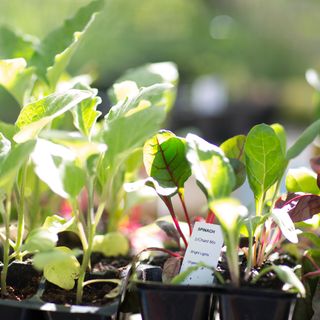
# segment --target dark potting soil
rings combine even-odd
[[[254,284],[250,283],[253,277],[254,277],[263,269],[271,265],[272,263],[276,265],[285,265],[293,268],[296,264],[293,258],[286,254],[280,254],[278,258],[272,261],[265,261],[263,265],[259,267],[253,268],[251,269],[249,281],[244,281],[246,264],[246,259],[244,255],[239,255],[240,267],[240,280],[241,278],[240,285],[243,287],[260,288],[277,290],[281,290],[285,282],[281,281],[273,271],[269,272],[263,276]],[[219,271],[227,283],[230,279],[230,274],[228,269],[226,260],[222,257],[218,264],[217,271]]]
[[[121,256],[117,257],[106,257],[102,254],[98,253],[93,253],[91,257],[92,272],[86,276],[86,280],[99,279],[121,279],[125,274],[125,270],[132,259],[131,257],[125,257]],[[113,300],[104,296],[118,285],[111,283],[100,282],[88,285],[87,284],[84,288],[82,305],[99,306],[103,305]],[[65,290],[47,281],[46,282],[44,292],[41,299],[47,302],[51,302],[59,304],[68,305],[76,304],[76,286],[70,291]],[[81,261],[81,256],[79,260]]]
[[[27,299],[32,297],[37,292],[41,277],[43,275],[32,267],[31,262],[26,262],[24,263],[12,263],[9,267],[7,278],[7,295],[1,295],[1,299],[9,299],[19,301]]]
[[[116,287],[116,284],[110,283],[105,283],[101,282],[85,286],[84,289],[82,306],[83,305],[100,306],[105,304],[112,300],[104,296],[109,293],[112,289]],[[47,282],[45,290],[41,298],[43,301],[66,305],[66,306],[71,305],[76,303],[76,287],[69,291],[63,289],[51,283]]]

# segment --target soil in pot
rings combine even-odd
[[[7,287],[8,295],[0,297],[3,299],[9,299],[13,300],[20,301],[30,298],[36,294],[41,278],[42,274],[38,271],[33,268],[30,260],[25,262],[15,262],[11,263],[8,269],[7,282]]]

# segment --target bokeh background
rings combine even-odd
[[[171,129],[184,131],[192,129],[211,141],[218,143],[233,135],[246,132],[254,123],[278,121],[299,131],[314,119],[316,115],[313,97],[314,91],[305,80],[305,73],[308,68],[320,69],[319,39],[320,3],[316,0],[271,0],[267,1],[247,0],[238,1],[234,0],[107,0],[105,8],[93,25],[73,59],[68,71],[74,75],[85,73],[93,74],[95,81],[94,86],[98,87],[103,96],[106,90],[126,69],[150,62],[172,61],[177,64],[180,75],[180,82],[177,101],[167,125]],[[0,24],[9,26],[28,34],[42,37],[61,24],[64,19],[72,15],[91,0],[0,0]],[[14,120],[16,109],[15,101],[0,88],[1,103],[0,114],[2,120]],[[109,105],[106,98],[103,107]]]

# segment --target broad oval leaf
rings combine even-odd
[[[282,150],[284,154],[286,153],[287,143],[287,139],[285,130],[283,126],[278,123],[275,123],[270,126],[274,131],[278,137],[281,145]]]
[[[57,254],[51,253],[51,257],[48,257],[47,263],[43,269],[44,276],[47,280],[56,285],[66,290],[70,290],[74,287],[76,278],[78,279],[80,271],[80,264],[76,258],[73,254],[72,250],[66,247],[56,247],[54,251]]]
[[[246,139],[246,136],[242,135],[237,135],[227,140],[220,145],[220,147],[224,153],[226,157],[228,157],[231,165],[234,171],[236,178],[236,184],[234,189],[236,189],[242,185],[245,181],[246,177],[245,162],[244,151],[244,147]]]
[[[246,167],[249,183],[256,199],[259,199],[282,175],[285,165],[285,160],[280,141],[278,137],[272,128],[265,124],[261,124],[253,127],[248,134],[245,146],[245,155]]]
[[[159,195],[163,195],[161,187],[165,189],[168,188],[174,190],[174,192],[183,192],[184,184],[191,174],[191,170],[188,162],[186,158],[186,144],[183,138],[178,137],[169,131],[162,130],[152,138],[146,141],[143,150],[143,160],[147,174],[157,182],[161,188],[154,187]]]
[[[300,168],[298,169],[290,169],[286,177],[286,188],[288,192],[301,192],[315,194],[319,194],[320,191],[317,184],[317,175],[309,169],[307,168]]]
[[[102,253],[107,257],[113,256],[117,256],[121,255],[124,256],[128,254],[130,246],[129,247],[129,242],[126,236],[123,234],[119,232],[110,232],[104,235],[97,235],[94,237],[93,250],[93,251]]]
[[[188,134],[186,138],[187,144],[187,158],[192,167],[192,171],[200,187],[205,193],[210,201],[215,199],[228,197],[234,188],[236,180],[235,179],[235,175],[229,161],[218,147],[209,143],[201,138],[193,134]]]
[[[85,185],[86,181],[86,174],[84,170],[76,165],[72,162],[70,162],[65,164],[62,175],[63,186],[65,191],[68,195],[70,197],[74,199],[78,196],[80,192]]]
[[[52,94],[44,98],[24,106],[20,113],[16,123],[20,130],[14,137],[15,141],[20,143],[37,136],[40,131],[54,119],[78,105],[82,101],[92,96],[92,92],[85,90],[80,90],[72,89],[65,92]]]
[[[56,234],[64,231],[69,230],[73,227],[75,221],[74,218],[67,220],[64,218],[58,215],[51,215],[53,216],[48,216],[45,220],[45,221],[42,227],[45,229],[49,230],[51,232],[56,233]]]

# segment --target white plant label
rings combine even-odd
[[[217,266],[223,244],[223,237],[220,225],[218,225],[201,222],[196,222],[183,260],[180,272],[187,270],[188,268],[196,265],[201,262],[211,267],[216,268]],[[213,271],[205,267],[201,267],[193,272],[184,280],[183,284],[204,285],[213,283],[214,277]]]

